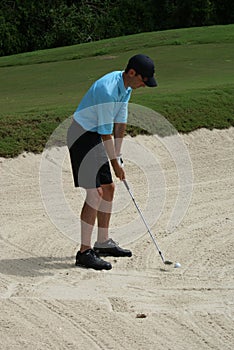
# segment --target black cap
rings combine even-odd
[[[141,54],[137,54],[129,59],[129,61],[126,70],[133,69],[144,78],[149,78],[145,82],[146,85],[150,87],[156,87],[157,83],[154,77],[155,67],[154,68],[154,63],[148,56]]]

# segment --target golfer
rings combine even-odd
[[[110,164],[116,177],[121,180],[125,179],[125,173],[122,166],[121,149],[122,142],[125,132],[128,114],[128,103],[133,89],[147,86],[152,87],[158,86],[154,77],[154,62],[146,55],[139,54],[130,58],[125,71],[114,71],[103,76],[92,85],[83,98],[74,114],[73,121],[68,131],[67,139],[75,187],[83,187],[86,191],[86,198],[81,213],[81,245],[76,257],[76,265],[97,270],[110,270],[112,267],[110,263],[104,260],[100,256],[128,257],[132,255],[131,251],[120,247],[113,239],[109,238],[109,225],[115,186],[112,179]],[[92,234],[96,220],[98,225],[97,240],[92,249],[91,244]]]

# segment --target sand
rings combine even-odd
[[[1,224],[0,241],[1,247],[0,270],[0,349],[6,350],[33,349],[126,349],[201,350],[205,349],[230,350],[234,347],[234,185],[234,127],[227,130],[199,130],[186,135],[179,135],[185,150],[181,159],[173,159],[173,154],[160,139],[153,136],[139,136],[134,139],[126,138],[124,154],[127,177],[135,197],[149,224],[166,259],[180,262],[182,266],[178,269],[164,265],[123,184],[116,180],[116,198],[114,204],[110,235],[133,252],[132,258],[105,258],[114,265],[111,271],[95,271],[74,267],[74,258],[79,245],[79,213],[84,196],[82,191],[73,187],[66,147],[54,148],[46,158],[53,167],[61,170],[60,188],[62,193],[55,193],[57,180],[50,176],[50,168],[43,169],[43,156],[25,153],[14,159],[0,159],[1,181]]]

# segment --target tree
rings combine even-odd
[[[215,23],[218,24],[229,24],[234,23],[234,4],[233,0],[213,0],[215,12]]]
[[[7,0],[0,2],[0,55],[7,55],[27,51],[76,44],[92,40],[96,40],[137,33],[151,31],[174,28],[234,23],[234,0],[75,0]]]

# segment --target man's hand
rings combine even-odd
[[[122,166],[120,166],[117,159],[113,159],[112,161],[111,159],[111,163],[116,176],[116,177],[120,179],[121,181],[125,179],[125,172]]]

